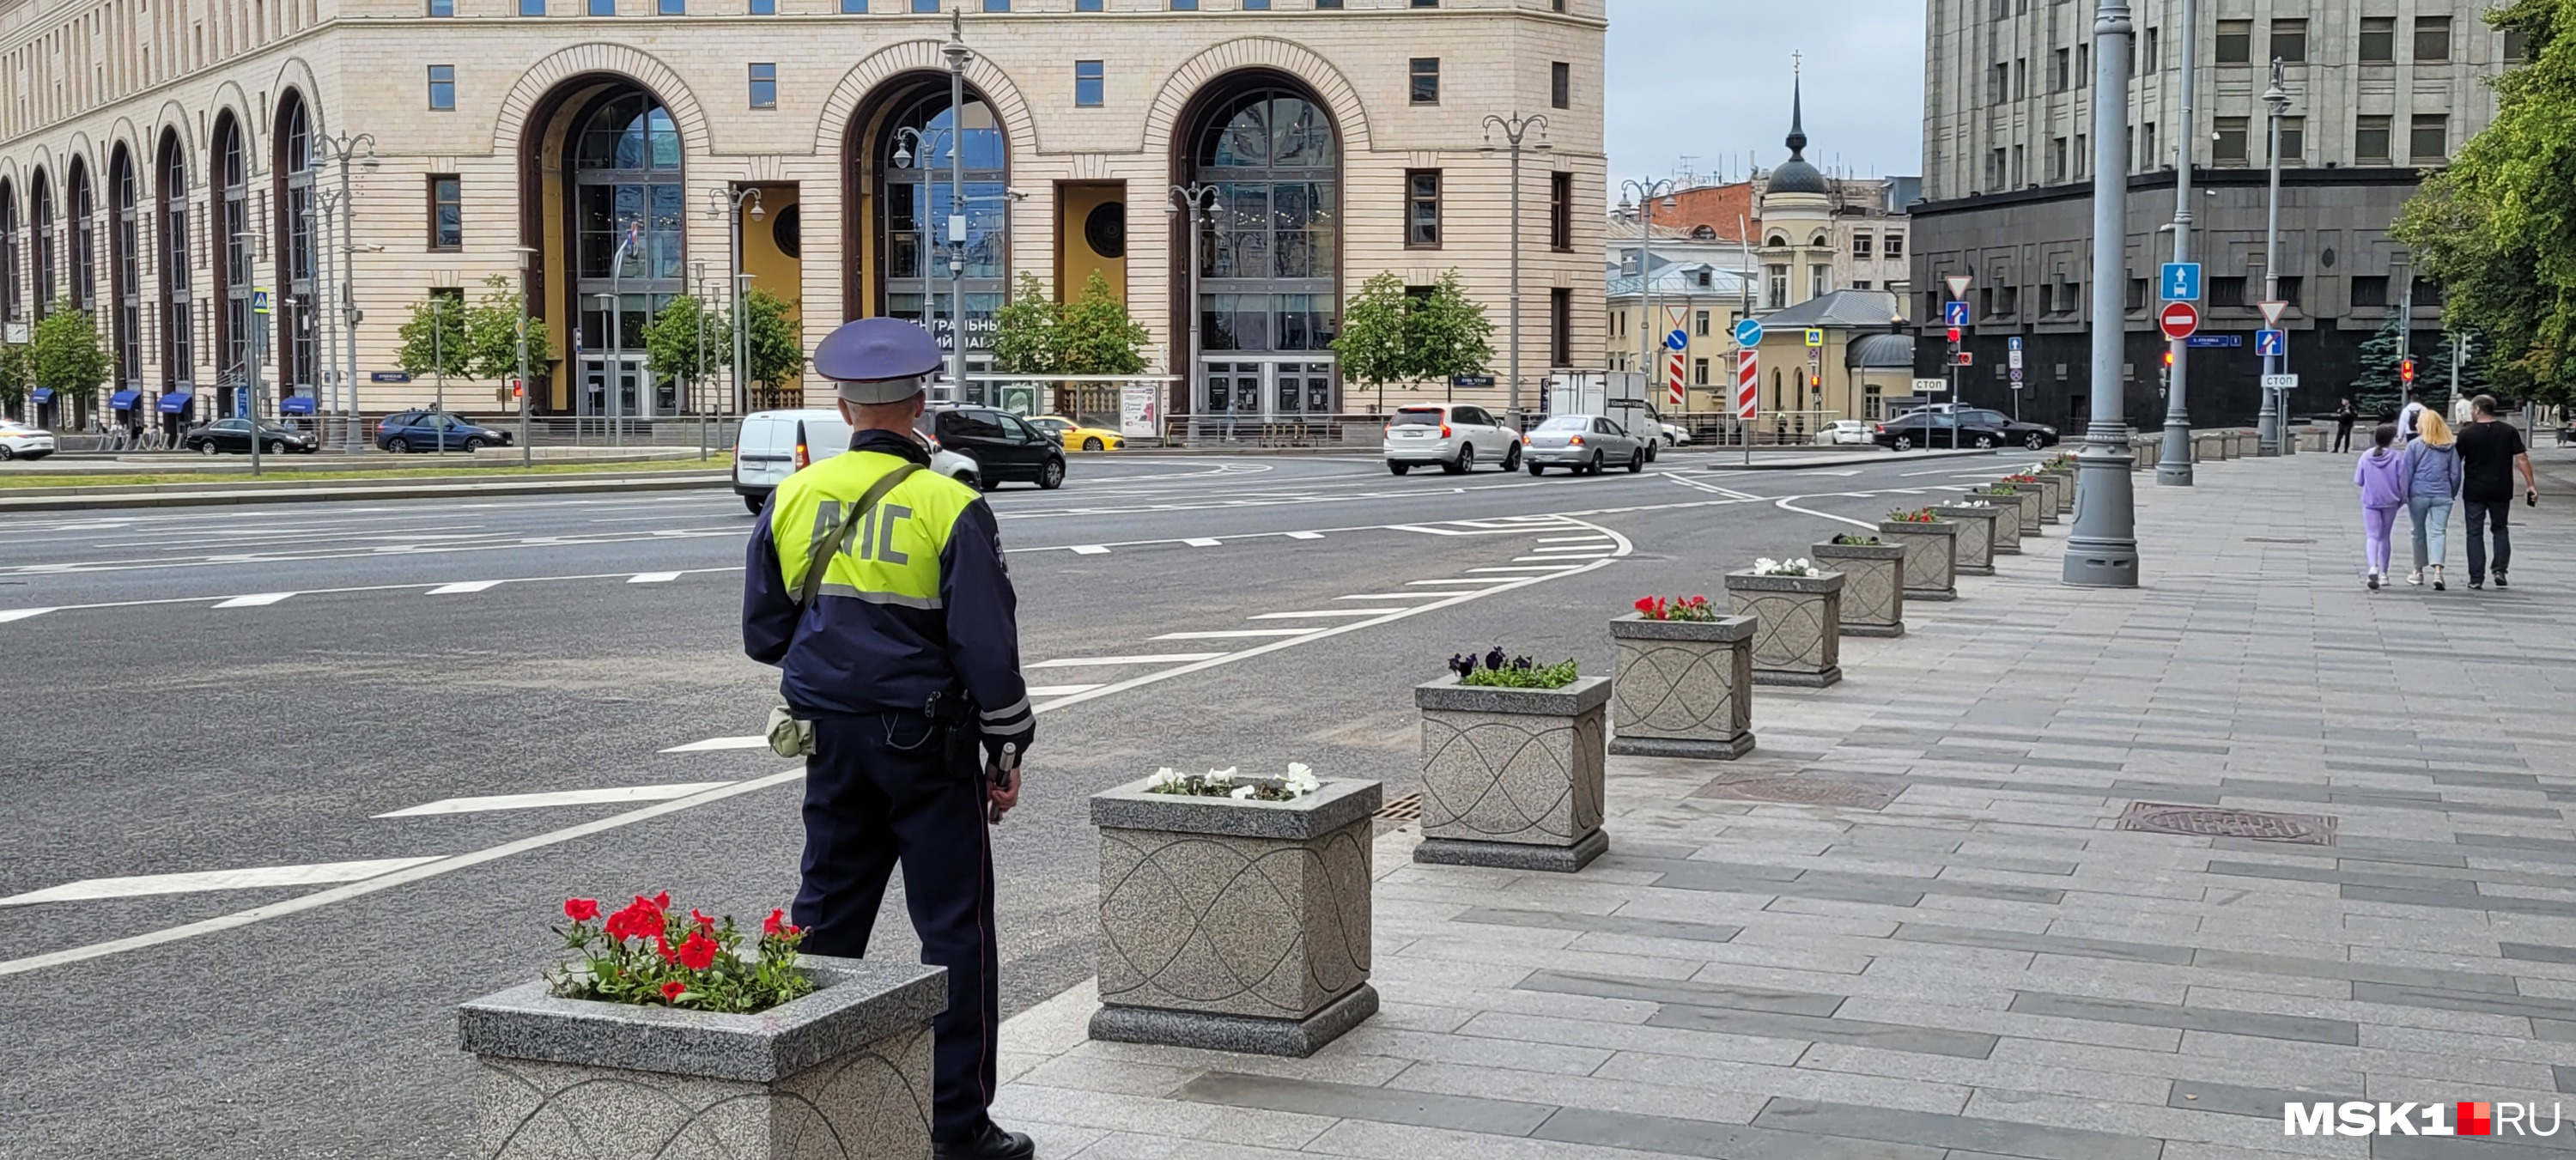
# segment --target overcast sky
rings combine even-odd
[[[1766,168],[1785,160],[1793,51],[1804,51],[1807,160],[1830,170],[1837,165],[1857,176],[1919,174],[1925,10],[1923,0],[1608,0],[1607,132],[1613,202],[1621,179],[1674,176],[1686,164],[1703,175],[1741,179],[1750,158]]]

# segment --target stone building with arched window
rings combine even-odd
[[[890,0],[162,0],[79,0],[0,13],[0,316],[27,322],[62,297],[94,311],[115,372],[76,413],[206,419],[232,412],[254,367],[272,415],[378,413],[428,402],[432,388],[395,373],[399,327],[431,295],[483,296],[496,275],[556,337],[531,379],[535,414],[665,416],[734,407],[730,384],[677,384],[642,359],[644,326],[678,294],[725,296],[729,273],[791,302],[807,348],[843,320],[880,314],[919,319],[983,367],[996,310],[1025,277],[1061,297],[1098,272],[1149,331],[1148,364],[1174,377],[1166,414],[1267,418],[1348,411],[1331,346],[1346,299],[1382,271],[1425,286],[1453,268],[1496,326],[1493,404],[1504,401],[1513,231],[1512,150],[1488,117],[1541,116],[1520,158],[1520,367],[1533,387],[1554,367],[1602,365],[1603,0],[1201,0]],[[488,414],[515,409],[500,384],[448,382],[449,404]],[[952,7],[962,7],[963,102],[951,101]],[[820,396],[808,380],[746,391],[754,404]],[[1212,214],[1194,228],[1174,189],[1213,188]]]

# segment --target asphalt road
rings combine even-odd
[[[0,519],[0,699],[13,719],[0,767],[0,983],[12,995],[0,1052],[0,1156],[439,1157],[468,1130],[470,1067],[453,1046],[454,1004],[530,978],[557,959],[560,900],[670,890],[678,904],[752,918],[791,898],[799,844],[797,771],[768,753],[725,743],[759,729],[775,675],[741,656],[736,618],[747,514],[720,492],[152,510]],[[1006,1006],[1023,1010],[1090,975],[1095,848],[1084,796],[1164,766],[1274,771],[1297,759],[1325,776],[1381,778],[1391,797],[1414,789],[1412,684],[1439,674],[1450,653],[1499,645],[1608,672],[1605,620],[1645,593],[1721,595],[1718,574],[1758,555],[1799,555],[1816,539],[1999,471],[2010,461],[1867,456],[1832,472],[1744,473],[1684,452],[1636,476],[1390,475],[1370,457],[1084,458],[1062,491],[996,493],[1042,715],[1026,801],[996,835]],[[872,953],[909,957],[916,948],[895,898]]]

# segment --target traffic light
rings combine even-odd
[[[2410,357],[2401,359],[2399,370],[2401,380],[2404,384],[2411,385],[2415,380],[2416,376],[2415,361]]]
[[[2175,357],[2172,351],[2169,349],[2162,354],[2163,366],[2169,371],[2173,366],[2175,361]]]
[[[1947,338],[1949,343],[1954,346],[1960,343],[1961,339],[1961,328],[1954,326],[1947,328]]]

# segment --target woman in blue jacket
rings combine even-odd
[[[2407,500],[2412,526],[2413,571],[2409,574],[2408,583],[2420,586],[2428,569],[2434,590],[2444,590],[2443,563],[2446,556],[2447,519],[2462,484],[2462,463],[2454,433],[2436,410],[2427,407],[2418,413],[2417,437],[2404,451],[2410,483]]]

